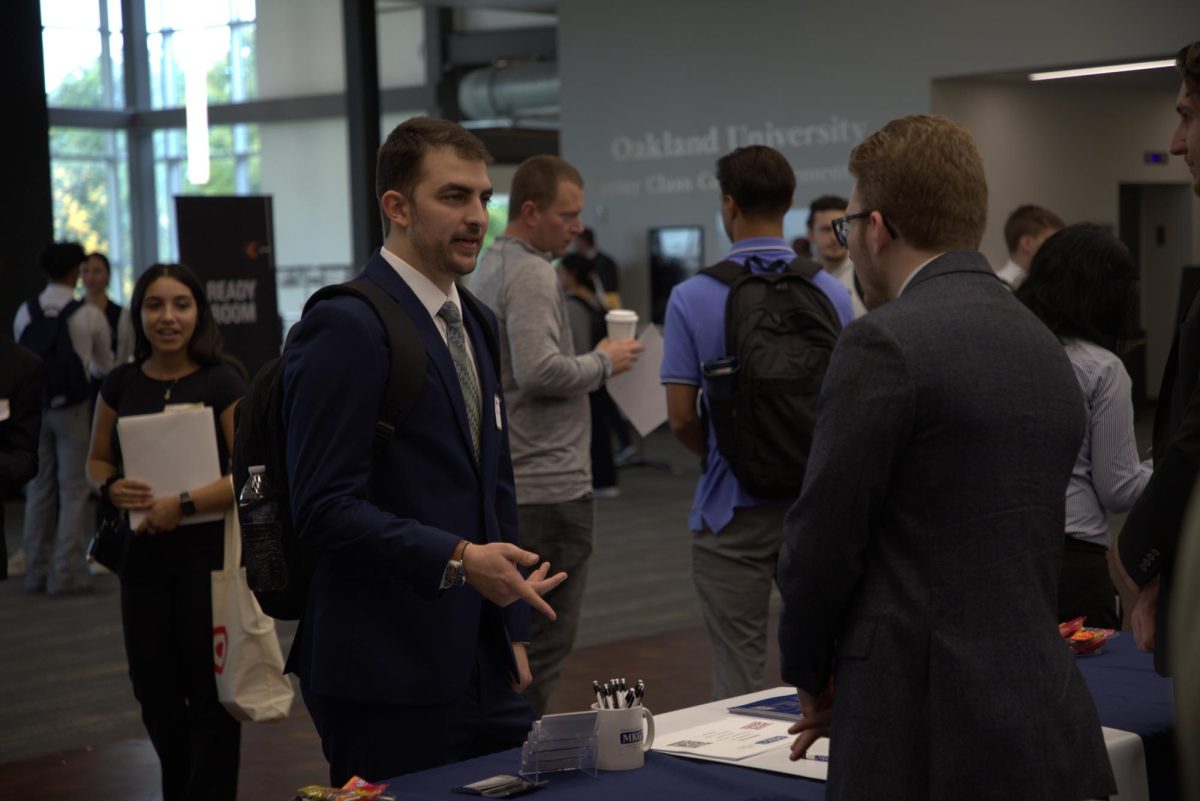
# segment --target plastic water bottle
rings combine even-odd
[[[265,466],[258,465],[249,467],[249,477],[239,496],[239,519],[242,531],[243,553],[249,588],[256,592],[286,589],[288,581],[288,570],[281,539],[281,529],[278,516],[278,504],[267,480]]]

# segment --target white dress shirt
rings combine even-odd
[[[449,294],[445,293],[427,277],[385,247],[380,247],[380,255],[387,262],[414,293],[430,315],[444,342],[448,344],[446,323],[437,313],[448,299],[457,307],[464,326],[464,338],[470,360],[470,366],[475,375],[477,384],[479,380],[471,338],[466,330],[466,313],[455,284],[451,284]]]
[[[1027,271],[1023,269],[1010,258],[1004,266],[997,271],[997,275],[1010,289],[1015,291],[1023,282],[1027,276]]]

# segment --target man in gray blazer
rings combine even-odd
[[[845,328],[825,377],[808,470],[801,496],[788,515],[778,577],[785,605],[780,630],[784,680],[795,685],[806,717],[794,727],[793,759],[802,758],[817,736],[831,735],[828,797],[832,799],[985,799],[1066,801],[1108,795],[1115,789],[1095,706],[1055,626],[1056,587],[1064,535],[1063,497],[1085,426],[1083,399],[1061,345],[1006,289],[977,250],[986,224],[987,190],[981,159],[967,130],[941,117],[915,116],[893,121],[853,149],[849,165],[856,182],[845,217],[833,223],[860,276],[869,313]]]

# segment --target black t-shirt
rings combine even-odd
[[[119,417],[163,412],[167,405],[200,403],[214,410],[214,428],[222,474],[230,473],[230,452],[220,427],[220,415],[245,393],[245,382],[235,368],[227,364],[205,366],[174,381],[161,381],[147,377],[138,363],[120,365],[107,376],[101,388],[101,396],[107,405],[114,409]],[[153,535],[141,535],[131,538],[125,564],[125,575],[168,570],[220,570],[223,555],[224,523],[219,521],[177,527],[174,531]],[[110,436],[118,466],[122,466],[119,436],[115,424]]]

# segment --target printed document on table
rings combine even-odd
[[[788,734],[789,722],[760,719],[749,719],[743,716],[725,716],[714,721],[671,733],[661,737],[661,742],[655,744],[653,750],[687,756],[691,755],[711,759],[737,761],[778,749],[789,747],[796,737]]]
[[[631,370],[610,378],[605,385],[609,394],[640,435],[644,437],[667,420],[666,394],[660,380],[660,373],[664,350],[663,339],[656,325],[649,325],[638,338],[645,348]]]
[[[126,477],[142,480],[151,486],[155,497],[174,495],[212,483],[221,477],[212,407],[195,406],[153,414],[118,417],[117,426]],[[224,510],[183,518],[181,525],[223,520]],[[146,517],[146,511],[130,511],[131,528],[136,529]]]

